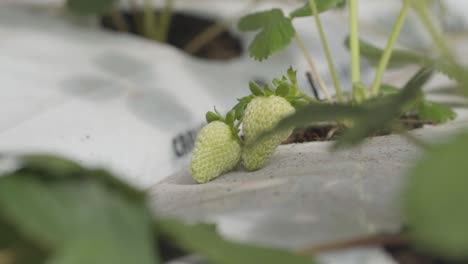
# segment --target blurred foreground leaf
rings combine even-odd
[[[20,172],[34,175],[41,180],[49,182],[66,181],[78,181],[87,179],[91,179],[102,183],[109,188],[119,190],[129,198],[142,201],[145,199],[145,194],[122,181],[118,179],[107,171],[100,169],[88,169],[84,168],[75,162],[65,158],[49,155],[24,155],[19,158],[21,166]]]
[[[284,119],[272,130],[265,133],[259,137],[258,141],[263,139],[271,135],[277,131],[292,127],[298,127],[311,125],[314,123],[327,121],[332,122],[337,121],[352,124],[350,128],[346,130],[336,143],[335,147],[358,144],[367,137],[371,136],[392,126],[394,121],[399,118],[405,109],[420,101],[423,97],[421,88],[430,78],[433,72],[431,68],[423,68],[414,75],[408,82],[402,90],[398,92],[394,92],[393,88],[389,87],[386,89],[390,91],[388,95],[368,100],[363,103],[358,105],[322,104],[314,103],[304,107],[299,108],[296,113]]]
[[[313,0],[316,2],[317,10],[320,13],[327,11],[330,9],[342,6],[346,3],[346,0]],[[312,11],[309,0],[308,0],[304,6],[297,9],[290,13],[290,17],[293,18],[301,17],[312,16]]]
[[[164,241],[172,246],[202,255],[216,263],[273,263],[289,263],[293,264],[312,263],[312,259],[295,255],[286,251],[225,241],[217,234],[213,225],[187,225],[171,220],[155,219],[146,204],[145,194],[118,180],[106,171],[85,168],[72,161],[58,157],[45,155],[30,155],[22,157],[18,170],[0,176],[0,263],[30,264],[43,263],[57,264],[108,263],[116,264],[123,263],[155,264],[160,263],[158,242]],[[162,237],[169,240],[158,240],[158,234]]]
[[[152,235],[152,219],[142,199],[135,199],[135,194],[129,195],[125,189],[116,188],[115,179],[108,184],[103,180],[102,172],[83,169],[73,162],[47,156],[31,156],[24,161],[24,167],[16,172],[0,177],[0,230],[6,226],[14,228],[16,232],[10,233],[8,241],[1,241],[0,245],[7,249],[12,248],[17,256],[23,256],[23,247],[17,247],[18,244],[33,245],[40,248],[39,252],[47,254],[49,263],[73,264],[84,263],[158,263],[154,249],[155,247]],[[29,263],[41,263],[37,260]]]
[[[383,130],[391,128],[395,120],[399,118],[405,109],[418,102],[423,96],[421,89],[424,84],[430,79],[433,73],[432,68],[423,68],[414,75],[407,83],[399,93],[367,101],[364,105],[367,109],[363,115],[361,115],[354,120],[354,126],[346,131],[343,135],[337,142],[336,147],[348,145],[355,145],[359,143],[367,137],[374,135]]]
[[[442,123],[455,119],[457,115],[450,107],[442,104],[428,101],[423,101],[420,105],[418,111],[418,117],[422,120],[429,121],[437,123]]]
[[[101,15],[107,12],[112,8],[113,4],[117,2],[117,0],[67,0],[66,5],[69,10],[75,13],[85,15]]]
[[[468,259],[468,164],[466,157],[468,146],[468,131],[453,138],[448,142],[431,148],[409,173],[409,182],[404,194],[404,214],[412,236],[417,245],[432,252],[448,258],[461,259]]]
[[[174,220],[166,220],[156,223],[161,232],[170,237],[179,245],[186,250],[197,253],[207,258],[211,263],[222,264],[257,264],[261,263],[276,264],[310,264],[314,263],[311,258],[295,255],[284,250],[275,249],[271,249],[259,246],[245,245],[238,243],[227,241],[220,237],[215,230],[204,225],[186,225]]]
[[[396,68],[408,65],[413,65],[415,64],[423,66],[427,66],[431,64],[431,60],[427,58],[420,54],[410,51],[403,50],[397,49],[392,50],[392,55],[388,64],[388,69]],[[363,40],[360,40],[360,52],[361,56],[367,60],[369,64],[376,67],[379,63],[381,58],[384,50]],[[349,50],[349,35],[345,40],[345,45]]]

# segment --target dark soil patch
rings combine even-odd
[[[172,45],[183,50],[186,45],[201,33],[214,25],[217,21],[210,19],[185,13],[175,12],[172,16],[171,22],[168,31],[168,44]],[[213,39],[207,43],[192,55],[201,58],[211,60],[227,60],[236,58],[242,55],[244,51],[240,39],[236,37],[230,31],[224,30]],[[139,10],[134,12],[126,11],[121,11],[120,14],[125,21],[129,33],[143,37],[147,37],[141,31],[143,23],[143,11]],[[109,30],[117,31],[117,27],[114,22],[111,16],[108,15],[101,18],[101,26]],[[159,17],[159,12],[155,10],[155,15]]]
[[[318,141],[325,141],[334,140],[338,138],[343,132],[346,128],[336,125],[332,125],[329,124],[325,125],[319,125],[302,128],[295,129],[291,136],[287,140],[282,143],[284,144],[288,144],[309,142]],[[425,125],[434,125],[434,123],[420,120],[417,116],[411,115],[400,117],[400,123],[404,129],[411,130],[421,128]],[[389,130],[385,131],[381,131],[374,136],[382,136],[392,134],[393,132]]]
[[[397,263],[404,264],[457,264],[468,263],[468,262],[455,262],[441,259],[437,257],[430,256],[417,250],[413,248],[409,244],[397,245],[387,246],[383,248],[389,253]]]
[[[161,259],[164,263],[183,257],[190,255],[188,253],[177,246],[169,239],[163,236],[160,236],[157,242],[158,247],[156,251],[160,254]]]
[[[341,128],[335,125],[320,125],[302,128],[295,129],[291,136],[285,141],[282,143],[285,144],[300,143],[318,141],[326,141],[336,139],[336,138],[342,130]]]
[[[400,233],[398,234],[380,234],[344,241],[340,241],[327,244],[316,245],[299,250],[298,254],[307,256],[311,255],[339,250],[347,250],[355,248],[368,247],[380,247],[396,261],[396,263],[403,264],[464,264],[468,263],[467,261],[455,261],[445,260],[439,257],[426,253],[420,251],[412,247],[410,240],[405,233]]]

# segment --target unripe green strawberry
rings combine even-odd
[[[274,152],[281,142],[285,140],[291,135],[293,128],[279,131],[253,144],[257,137],[263,133],[270,130],[275,127],[280,120],[294,113],[295,109],[284,97],[273,95],[268,96],[258,96],[251,100],[245,109],[243,120],[243,130],[246,146],[242,153],[242,162],[245,168],[249,171],[257,170],[263,167],[270,159]]]
[[[199,183],[205,183],[235,168],[240,161],[241,153],[241,145],[237,135],[235,133],[232,125],[228,125],[221,117],[220,120],[212,121],[201,130],[196,139],[191,164],[191,173],[193,178]],[[232,118],[232,124],[234,121]]]

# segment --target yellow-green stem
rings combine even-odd
[[[320,88],[324,94],[327,100],[331,103],[332,99],[328,89],[325,84],[323,80],[320,76],[310,54],[305,46],[304,42],[302,40],[298,35],[296,32],[295,37],[296,41],[298,45],[303,53],[305,58],[311,69],[313,75],[317,80]]]
[[[351,62],[352,82],[353,84],[361,81],[360,64],[360,56],[359,37],[358,4],[358,0],[350,0],[349,3],[350,30],[350,40],[351,58]]]
[[[152,39],[156,39],[156,31],[157,33],[155,26],[155,18],[153,4],[153,0],[145,0],[144,5],[144,26],[145,36],[148,38]]]
[[[334,64],[331,54],[327,39],[326,38],[321,22],[319,15],[318,10],[316,3],[316,0],[309,0],[309,4],[312,10],[317,28],[318,29],[323,48],[328,62],[330,73],[331,73],[335,88],[337,97],[339,101],[340,102],[344,102],[343,92],[342,91],[335,65]]]
[[[441,34],[432,20],[428,10],[427,5],[424,0],[408,0],[413,4],[413,8],[416,13],[423,24],[429,32],[436,43],[437,47],[441,51],[443,56],[449,60],[449,62],[456,64],[456,61],[451,52],[442,34]]]
[[[207,28],[202,32],[193,38],[183,49],[189,54],[193,54],[197,52],[208,43],[218,36],[223,32],[231,25],[246,13],[250,12],[261,0],[253,0],[246,6],[245,10],[242,10],[239,14],[229,18],[220,20],[215,23]]]
[[[172,15],[173,4],[173,0],[165,0],[165,5],[162,13],[160,19],[158,34],[158,40],[161,42],[165,42],[167,41],[168,33],[171,21]]]
[[[373,96],[377,96],[380,91],[380,87],[383,76],[391,57],[394,45],[398,37],[404,23],[409,7],[409,0],[403,0],[403,5],[400,12],[399,16],[393,29],[384,52],[381,57],[373,83],[371,88],[371,92]]]

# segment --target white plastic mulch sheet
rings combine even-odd
[[[0,79],[2,86],[0,93],[0,151],[6,153],[43,152],[63,154],[86,164],[104,166],[113,170],[131,182],[142,187],[150,186],[188,163],[194,139],[199,128],[203,125],[205,112],[216,107],[224,112],[235,104],[236,99],[248,93],[248,82],[253,79],[267,80],[282,75],[289,65],[294,65],[300,54],[293,49],[274,57],[269,64],[261,64],[250,59],[247,55],[229,62],[209,62],[189,57],[173,48],[126,35],[74,25],[59,11],[35,6],[6,4],[0,8]]]
[[[2,85],[0,93],[0,151],[5,152],[38,152],[59,153],[89,164],[97,164],[111,168],[139,186],[146,186],[155,182],[187,162],[195,134],[204,121],[204,113],[215,104],[221,104],[218,109],[223,110],[224,100],[231,94],[233,99],[244,88],[243,84],[255,76],[243,76],[226,66],[225,76],[218,76],[222,73],[220,65],[206,63],[189,58],[171,48],[125,36],[68,25],[64,18],[38,14],[24,9],[0,8],[0,78]],[[223,78],[223,83],[216,83],[212,76]],[[225,86],[221,92],[217,86]]]
[[[193,141],[197,132],[204,122],[204,114],[215,106],[224,113],[235,104],[236,99],[248,93],[248,81],[253,80],[268,81],[283,74],[290,64],[298,69],[300,86],[310,93],[304,73],[309,69],[299,49],[294,45],[263,63],[255,62],[245,54],[240,58],[225,62],[210,62],[192,58],[171,47],[157,44],[124,34],[119,34],[72,24],[57,6],[64,3],[58,0],[28,1],[9,1],[3,3],[0,9],[0,80],[2,84],[0,91],[0,151],[5,153],[42,152],[63,154],[87,164],[104,166],[113,170],[132,183],[145,188],[178,170],[189,162]],[[346,14],[334,12],[322,16],[328,37],[343,84],[349,83],[348,53],[342,45],[346,34]],[[331,87],[331,81],[312,19],[300,19],[295,22],[297,29],[313,56],[320,71]],[[250,1],[236,2],[214,1],[202,1],[194,8],[194,12],[212,14],[234,18]],[[254,10],[263,10],[275,7],[284,7],[289,11],[300,4],[282,4],[276,1],[265,1]],[[364,81],[370,82],[373,70],[364,63],[362,72]],[[239,34],[246,49],[255,34]],[[181,1],[176,4],[177,9],[185,10],[190,9],[187,1]],[[361,13],[372,15],[365,6]]]

